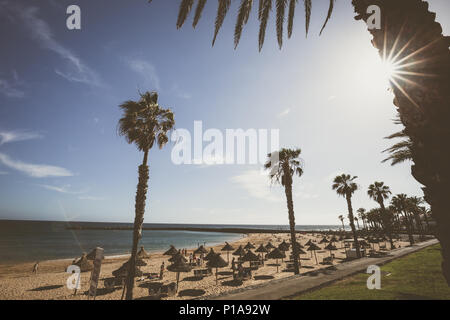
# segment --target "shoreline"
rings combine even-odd
[[[32,274],[33,263],[25,263],[9,265],[0,265],[0,299],[23,299],[27,300],[40,299],[85,300],[91,272],[81,272],[81,284],[82,288],[77,295],[73,295],[73,290],[69,290],[66,286],[68,275],[66,268],[71,264],[71,259],[60,259],[56,260],[40,261],[38,274]],[[286,262],[270,260],[253,272],[253,277],[241,283],[234,282],[230,264],[219,270],[219,284],[216,284],[215,269],[213,274],[200,279],[193,276],[193,271],[180,274],[180,288],[178,294],[162,299],[188,299],[205,298],[222,295],[235,290],[250,288],[276,280],[289,278],[294,274],[286,269]],[[127,259],[128,255],[110,255],[102,262],[97,300],[120,300],[122,291],[120,288],[108,289],[104,287],[104,281],[112,276],[112,272],[120,267]],[[277,246],[283,241],[289,241],[289,234],[263,234],[253,233],[229,242],[236,250],[239,245],[244,245],[250,242],[256,247],[269,241]],[[163,280],[136,279],[135,291],[135,299],[146,299],[149,295],[149,287],[156,284],[167,285],[176,281],[176,273],[165,270]],[[330,257],[330,251],[321,248],[317,253],[317,262],[309,252],[301,256],[301,273],[319,270],[330,266],[322,263],[326,257]],[[150,254],[150,258],[145,260],[147,265],[140,268],[144,274],[150,274],[159,273],[161,264],[169,265],[169,257],[163,255],[164,251],[159,251]],[[298,236],[298,242],[304,245],[310,240],[318,244],[322,237],[322,233],[308,234]],[[334,252],[336,256],[334,266],[344,262],[345,254],[342,242],[335,242],[339,250]],[[224,242],[213,245],[207,245],[207,250],[213,248],[215,252],[221,253],[224,260],[228,261],[227,253],[220,250],[224,246]],[[404,241],[396,241],[396,245],[403,247],[408,244]],[[229,253],[229,261],[236,257],[231,254],[234,250]],[[277,263],[281,268],[277,270]],[[247,268],[249,262],[244,264]],[[187,250],[192,253],[192,248]],[[197,268],[205,268],[204,265]]]

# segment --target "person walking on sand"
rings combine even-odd
[[[33,274],[37,274],[39,265],[39,261],[38,261],[34,264],[32,272]]]
[[[165,267],[164,265],[164,261],[163,261],[160,268],[160,280],[163,280],[164,271],[164,267]]]

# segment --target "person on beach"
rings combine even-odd
[[[193,261],[193,257],[192,253],[190,253],[189,258],[189,263],[191,266]]]
[[[32,272],[33,274],[37,274],[39,265],[39,261],[38,261],[34,264]]]
[[[163,280],[164,269],[165,265],[164,267],[164,261],[163,261],[160,268],[160,280]]]

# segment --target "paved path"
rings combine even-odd
[[[321,287],[354,274],[366,271],[369,265],[382,265],[397,258],[401,257],[439,242],[435,239],[415,244],[414,246],[401,248],[390,251],[388,256],[377,258],[364,258],[335,265],[335,270],[321,270],[317,276],[304,275],[294,276],[288,278],[272,281],[260,286],[253,288],[223,295],[212,299],[225,300],[276,300],[296,295],[315,288]]]

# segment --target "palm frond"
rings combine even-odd
[[[218,33],[220,29],[227,14],[231,4],[231,0],[219,0],[217,14],[215,24],[215,29],[212,44],[214,46]]]
[[[193,24],[193,28],[195,28],[198,23],[200,19],[207,0],[199,0],[197,5],[194,17]]]
[[[288,21],[288,38],[290,38],[292,34],[293,29],[293,25],[295,13],[296,4],[298,0],[290,0],[289,4]]]
[[[326,19],[323,26],[322,27],[320,31],[319,35],[321,35],[326,26],[328,22],[331,17],[334,8],[334,4],[335,0],[330,0],[329,8]]]
[[[235,49],[236,49],[239,43],[243,29],[243,27],[248,21],[252,7],[253,0],[242,0],[240,6],[236,24],[235,27],[234,39]]]
[[[305,14],[305,23],[306,35],[308,34],[310,22],[311,12],[312,5],[312,1],[310,0],[304,0]]]
[[[264,0],[264,2],[262,10],[260,17],[259,39],[259,50],[260,52],[262,48],[264,43],[266,30],[270,12],[272,8],[272,0]]]
[[[276,23],[276,28],[278,44],[280,49],[282,48],[283,36],[283,30],[285,14],[285,10],[287,2],[287,0],[276,0],[276,8],[277,12]]]
[[[181,28],[183,25],[186,19],[192,8],[194,1],[195,0],[182,0],[180,5],[179,10],[177,22],[176,27],[177,25],[177,29]]]

